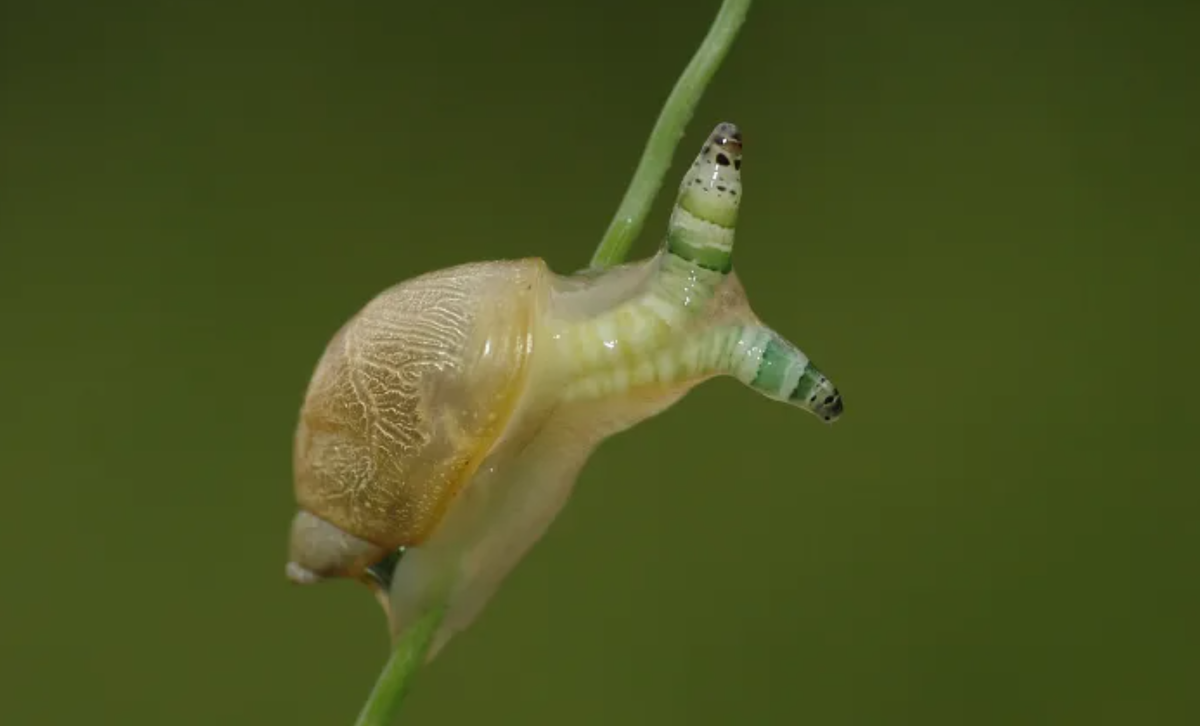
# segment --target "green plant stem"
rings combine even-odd
[[[743,22],[752,0],[725,0],[703,42],[680,77],[667,100],[651,133],[638,166],[619,208],[595,253],[591,264],[594,269],[603,269],[623,262],[640,230],[661,186],[677,146],[702,94],[726,55]],[[395,644],[390,657],[359,715],[356,726],[390,726],[397,714],[415,673],[423,663],[444,616],[447,607],[443,604],[429,611],[411,625]]]
[[[412,624],[396,643],[391,655],[361,711],[356,722],[356,726],[387,726],[392,723],[411,684],[413,676],[425,660],[429,648],[447,610],[444,605],[433,608]]]
[[[652,131],[638,166],[622,201],[591,261],[592,269],[602,269],[622,263],[640,232],[669,168],[676,148],[702,94],[729,50],[746,16],[751,0],[725,0],[706,37],[675,85],[662,110]]]

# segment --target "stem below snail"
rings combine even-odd
[[[638,166],[622,201],[591,261],[592,269],[602,269],[622,263],[643,225],[671,163],[674,152],[701,96],[724,59],[746,16],[751,0],[724,0],[708,33],[668,97],[651,133]],[[396,642],[389,659],[359,714],[355,726],[387,726],[394,721],[415,673],[425,661],[448,607],[443,597],[438,604],[412,623]]]
[[[426,655],[448,608],[443,604],[433,608],[411,625],[398,641],[356,721],[356,726],[387,726],[392,723],[411,684],[413,675],[426,660]]]
[[[592,269],[602,269],[622,263],[642,228],[671,163],[674,152],[701,96],[729,50],[746,16],[751,0],[724,0],[708,34],[678,80],[666,102],[651,133],[638,166],[619,207],[594,254],[591,263]]]

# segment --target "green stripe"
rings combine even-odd
[[[791,350],[776,339],[772,338],[766,345],[755,377],[750,385],[755,388],[774,396],[779,395],[788,370],[795,358]]]
[[[814,365],[810,362],[801,376],[796,387],[789,397],[791,401],[806,403],[808,399],[820,381],[821,375]]]
[[[667,243],[668,251],[683,259],[706,269],[724,274],[729,272],[732,268],[732,256],[730,252],[718,248],[696,244],[698,235],[694,232],[678,227],[672,227],[668,233]]]

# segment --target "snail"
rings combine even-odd
[[[302,585],[337,577],[365,581],[383,606],[394,638],[421,613],[442,586],[448,607],[428,656],[431,660],[452,635],[471,624],[504,578],[544,532],[566,502],[582,467],[601,441],[667,409],[702,380],[730,375],[767,397],[796,406],[830,423],[841,415],[844,403],[838,390],[801,350],[757,319],[731,266],[734,237],[741,197],[742,136],[734,124],[722,123],[709,135],[680,185],[664,241],[652,258],[602,271],[559,276],[538,258],[470,263],[410,278],[375,297],[336,333],[320,358],[305,395],[294,440],[294,483],[298,509],[292,524],[287,576]]]

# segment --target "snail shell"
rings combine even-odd
[[[393,287],[370,302],[330,342],[313,375],[296,432],[294,458],[297,503],[303,509],[385,551],[423,541],[508,422],[526,376],[539,300],[545,296],[547,270],[540,259],[469,264],[423,275]],[[317,575],[347,574],[322,568]]]

